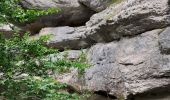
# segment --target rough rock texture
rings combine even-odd
[[[170,9],[168,4],[168,0],[130,0],[126,1],[126,0],[115,5],[115,4],[111,5],[110,7],[103,11],[92,16],[88,22],[87,21],[86,26],[80,27],[70,28],[66,30],[70,32],[69,35],[62,31],[55,31],[60,29],[56,28],[49,28],[43,29],[43,32],[46,33],[51,32],[55,37],[49,41],[49,45],[51,45],[57,48],[64,48],[66,47],[70,49],[74,49],[85,48],[90,46],[96,43],[103,42],[110,42],[114,40],[117,40],[123,37],[137,35],[147,31],[168,26],[170,23],[170,14],[169,16]]]
[[[52,36],[52,37],[47,43],[48,46],[63,50],[64,49],[79,49],[87,47],[91,45],[90,41],[88,39],[87,40],[85,35],[83,38],[83,34],[80,33],[84,31],[79,31],[78,29],[80,28],[76,28],[65,26],[63,27],[49,28],[45,28],[40,31],[39,35],[44,35],[51,34]]]
[[[159,92],[157,93],[164,91],[166,94],[166,92],[170,92],[168,88],[170,88],[170,55],[163,55],[160,53],[159,44],[159,35],[162,31],[161,29],[157,29],[152,31],[146,32],[142,34],[137,37],[127,38],[121,39],[121,40],[117,42],[113,42],[106,44],[99,43],[91,48],[90,49],[88,54],[88,58],[89,62],[94,66],[86,70],[86,81],[88,88],[89,89],[95,91],[106,91],[108,94],[116,96],[118,99],[122,99],[122,98],[126,99],[130,96],[149,92],[152,93]]]
[[[64,25],[75,26],[84,24],[85,22],[89,20],[89,19],[94,13],[94,11],[90,10],[90,9],[83,6],[78,3],[78,0],[21,0],[20,3],[20,4],[23,8],[27,8],[46,9],[52,7],[56,8],[60,8],[61,10],[61,12],[60,13],[54,14],[48,16],[44,16],[39,18],[33,22],[27,23],[22,28],[26,30],[32,31],[34,33],[40,30],[41,28],[46,27],[62,26]]]
[[[99,9],[104,10],[94,15],[89,19],[85,26],[74,27],[64,26],[55,28],[51,27],[45,28],[41,30],[40,35],[48,34],[52,34],[52,37],[47,43],[48,46],[60,49],[62,50],[66,48],[69,49],[74,49],[89,48],[87,58],[89,62],[92,66],[86,70],[85,77],[85,82],[86,84],[84,88],[98,93],[102,93],[106,96],[114,96],[121,100],[127,99],[138,100],[169,100],[170,88],[170,27],[170,0],[123,0],[120,2],[110,5],[107,9],[101,7],[106,4],[104,3],[100,6],[101,0],[95,1],[97,2],[86,0],[79,0],[80,2],[94,10]],[[95,9],[90,7],[95,6],[95,5],[99,7]]]
[[[79,2],[83,4],[93,10],[97,12],[99,12],[105,9],[111,4],[112,4],[113,0],[79,0]]]
[[[59,82],[68,84],[72,89],[76,91],[80,91],[81,89],[81,88],[78,82],[79,82],[78,73],[78,69],[75,69],[73,68],[69,70],[70,71],[62,74],[56,74],[54,75],[55,79]]]
[[[170,24],[169,10],[168,0],[126,0],[116,5],[114,5],[100,13],[96,14],[93,16],[92,16],[90,21],[86,23],[87,28],[88,27],[92,27],[92,29],[96,29],[93,31],[96,32],[101,35],[108,34],[104,37],[111,37],[105,39],[110,40],[117,38],[119,38],[123,36],[126,36],[138,34],[154,29],[164,27]]]
[[[165,29],[165,31],[160,34],[160,39],[159,37],[160,41],[161,49],[162,53],[169,53],[170,55],[170,27],[169,27]]]

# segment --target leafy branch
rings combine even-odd
[[[15,23],[23,23],[30,22],[36,19],[41,16],[48,15],[56,13],[57,13],[61,10],[58,8],[50,8],[46,10],[30,9],[24,9],[18,4],[18,0],[1,0],[0,5],[0,23],[12,22]]]

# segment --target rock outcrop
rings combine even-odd
[[[63,48],[67,47],[69,49],[73,49],[90,47],[92,45],[96,43],[103,42],[110,42],[114,40],[117,40],[123,37],[137,35],[147,31],[159,28],[163,28],[169,25],[170,23],[170,18],[169,14],[170,8],[169,10],[168,0],[141,0],[130,0],[126,1],[126,0],[116,5],[114,4],[105,10],[92,16],[88,22],[87,21],[86,26],[70,28],[66,29],[69,30],[69,34],[61,31],[56,31],[60,29],[58,28],[46,28],[41,31],[40,34],[47,33],[53,34],[55,36],[48,44],[60,49]],[[61,29],[66,28],[65,26]],[[76,43],[76,48],[75,46]]]
[[[89,20],[89,19],[95,12],[84,6],[79,3],[78,0],[21,0],[20,3],[20,5],[24,8],[28,9],[32,9],[34,8],[42,10],[46,9],[51,8],[61,9],[62,10],[58,13],[47,16],[43,16],[32,22],[25,23],[25,25],[21,24],[20,27],[22,27],[22,29],[30,31],[33,33],[34,33],[38,32],[41,28],[48,27],[65,26],[63,25],[74,26],[83,25],[85,22]]]
[[[48,41],[47,42],[46,44],[51,47],[56,48],[61,50],[66,49],[79,49],[84,48],[90,46],[91,43],[86,43],[91,41],[86,40],[85,41],[86,37],[83,38],[83,34],[80,32],[84,32],[82,31],[79,32],[78,28],[68,27],[69,26],[65,26],[63,27],[49,28],[45,28],[40,31],[39,35],[45,35],[50,34],[52,38]]]
[[[165,93],[168,98],[167,100],[169,100],[170,88],[170,17],[170,0],[117,0],[119,1],[110,5],[113,0],[79,0],[79,2],[76,0],[67,0],[59,1],[53,0],[49,1],[33,0],[22,0],[21,5],[26,8],[35,7],[42,9],[45,9],[49,7],[60,7],[64,9],[62,14],[43,17],[27,26],[31,27],[35,27],[33,25],[42,26],[37,29],[44,27],[39,34],[40,35],[52,34],[52,37],[46,44],[51,47],[56,48],[60,50],[69,49],[73,50],[78,49],[87,48],[87,60],[92,66],[86,69],[84,76],[85,78],[85,84],[84,88],[97,93],[106,93],[106,96],[113,96],[121,100],[129,99],[136,100],[151,100],[149,95],[153,96],[158,95],[162,95],[158,98],[164,98]],[[85,25],[81,24],[85,22],[87,23]],[[33,31],[35,29],[29,28]],[[66,83],[71,81],[69,79]],[[54,26],[60,26],[58,27],[52,27]],[[89,17],[91,19],[88,21]],[[73,78],[73,83],[75,82]],[[96,12],[99,13],[94,14]],[[95,15],[91,16],[93,14]]]
[[[90,63],[94,66],[86,70],[86,81],[88,88],[93,90],[94,91],[105,91],[109,93],[107,94],[113,95],[120,99],[122,98],[127,99],[128,97],[147,92],[149,91],[154,93],[155,92],[160,92],[159,89],[161,90],[162,89],[167,92],[170,84],[170,73],[169,75],[170,69],[170,56],[161,54],[159,46],[159,34],[162,34],[162,29],[159,29],[147,32],[146,32],[142,34],[137,37],[127,38],[125,38],[117,42],[113,42],[106,44],[102,44],[100,43],[90,48],[88,55],[88,59]]]

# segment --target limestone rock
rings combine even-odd
[[[78,91],[79,91],[81,87],[80,88],[81,84],[80,86],[78,82],[79,80],[78,73],[78,69],[75,69],[73,68],[69,70],[70,71],[62,74],[56,74],[54,75],[55,79],[59,82],[64,83],[70,86],[73,90]]]
[[[48,46],[62,50],[67,49],[78,49],[85,48],[89,46],[90,46],[90,41],[87,40],[85,35],[83,38],[83,35],[85,34],[83,34],[77,30],[77,28],[70,27],[66,26],[62,27],[50,28],[45,28],[41,30],[39,34],[40,36],[50,34],[52,36],[50,40],[46,43]]]
[[[120,39],[124,37],[128,37],[137,35],[147,31],[159,28],[163,28],[169,25],[170,23],[170,16],[169,11],[170,11],[169,7],[168,0],[124,0],[116,4],[114,4],[109,7],[105,10],[92,16],[85,26],[70,28],[66,29],[66,26],[65,28],[66,30],[70,29],[69,35],[62,31],[55,31],[61,29],[57,28],[47,28],[43,29],[43,32],[46,33],[51,32],[55,36],[49,41],[48,45],[61,49],[65,48],[74,49],[86,48],[96,43],[104,43],[109,42]]]
[[[160,39],[159,37],[160,41],[160,44],[162,52],[163,53],[170,53],[170,27],[169,27],[164,30],[166,31],[163,31],[160,35]]]
[[[56,48],[62,50],[66,48],[69,49],[73,49],[90,48],[88,52],[87,58],[92,67],[87,69],[85,75],[86,84],[85,87],[89,90],[96,92],[104,92],[108,94],[116,97],[119,99],[131,99],[140,100],[139,97],[148,98],[145,94],[159,95],[159,93],[170,93],[170,72],[169,37],[169,28],[165,28],[170,25],[170,6],[169,0],[122,0],[121,2],[111,5],[104,10],[92,16],[85,26],[74,27],[64,26],[55,28],[51,27],[45,28],[41,30],[40,35],[48,34],[52,34],[52,37],[47,43],[48,46]],[[89,7],[89,4],[85,5]],[[85,0],[89,2],[91,1]]]
[[[94,11],[90,10],[90,9],[83,6],[78,3],[78,0],[21,0],[20,3],[21,6],[26,9],[34,9],[32,8],[40,9],[57,8],[61,9],[60,13],[54,14],[47,16],[43,16],[32,22],[26,23],[19,26],[23,28],[23,29],[28,30],[34,33],[38,32],[41,28],[46,27],[65,26],[63,25],[75,26],[84,24],[87,20],[88,21],[92,14],[94,14]]]
[[[86,23],[87,29],[91,31],[90,33],[86,32],[87,37],[89,35],[90,35],[92,39],[98,42],[105,41],[113,41],[114,39],[118,39],[124,36],[133,36],[139,34],[140,34],[149,30],[157,29],[158,28],[162,28],[168,26],[170,22],[169,7],[168,0],[123,0],[123,1],[115,5],[116,4],[111,5],[110,7],[103,11],[92,16],[88,22]],[[100,39],[97,37],[98,35],[101,37]]]
[[[163,55],[160,53],[159,44],[159,33],[163,31],[160,29],[157,30],[153,30],[153,31],[146,32],[136,37],[129,38],[125,38],[117,42],[113,42],[105,44],[101,43],[98,44],[92,47],[89,51],[88,55],[88,59],[91,65],[93,65],[92,67],[86,70],[86,75],[85,73],[87,88],[93,91],[104,91],[108,93],[109,95],[113,95],[117,97],[118,99],[122,99],[123,97],[123,100],[139,94],[146,93],[159,93],[163,92],[164,93],[169,92],[169,88],[170,84],[170,63],[169,65],[170,60],[170,56],[168,55]]]

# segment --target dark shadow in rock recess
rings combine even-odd
[[[160,88],[153,89],[147,92],[140,94],[136,95],[132,98],[129,100],[170,100],[170,85],[167,85],[169,86],[165,86]]]
[[[62,11],[56,14],[53,14],[39,17],[36,19],[30,22],[22,23],[12,23],[26,31],[28,31],[32,33],[30,34],[35,34],[39,33],[39,32],[42,28],[49,27],[67,26],[73,27],[84,26],[87,21],[89,21],[91,16],[96,13],[96,12],[90,9],[83,5],[81,5],[84,9],[83,8],[81,13],[77,15],[73,13],[68,13],[63,11],[62,13]],[[84,13],[85,12],[87,13]]]
[[[98,91],[94,93],[94,96],[96,96],[96,99],[93,100],[97,100],[97,97],[99,98],[100,97],[104,98],[100,100],[115,100],[118,99],[115,96],[109,94],[106,91]],[[104,99],[105,98],[105,99]]]

